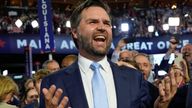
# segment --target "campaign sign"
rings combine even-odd
[[[53,30],[52,25],[53,27],[52,21],[52,17],[51,4],[51,0],[38,0],[38,14],[40,29],[40,33],[41,47],[42,45],[41,49],[43,52],[47,52],[46,53],[55,51],[54,42],[54,37]]]
[[[36,34],[29,35],[31,34],[9,34],[5,35],[0,35],[0,54],[23,54],[24,52],[24,47],[26,46],[30,46],[32,49],[32,53],[36,54],[40,54],[41,52],[42,46],[41,41],[38,34],[34,35]],[[168,50],[169,46],[169,42],[170,36],[159,36],[161,37],[157,37],[145,38],[137,37],[134,41],[127,43],[128,44],[124,46],[123,49],[136,50],[136,51],[145,53],[150,54],[157,54],[164,53]],[[75,45],[71,36],[67,35],[55,35],[55,40],[54,38],[55,44],[55,53],[58,54],[76,54],[79,52],[78,51]],[[192,36],[189,34],[185,35],[183,35],[179,36],[179,44],[177,48],[179,50],[185,45],[189,43],[192,43]],[[109,53],[110,54],[112,53],[121,37],[116,36],[113,39]]]

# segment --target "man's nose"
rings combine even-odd
[[[99,23],[98,24],[97,29],[100,31],[105,31],[105,25],[101,22]]]
[[[139,65],[140,70],[143,71],[144,70],[142,65]]]

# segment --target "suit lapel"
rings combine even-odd
[[[127,79],[129,79],[127,75],[127,74],[124,73],[122,69],[121,71],[114,63],[110,62],[111,67],[112,69],[114,80],[116,90],[117,104],[117,108],[123,108],[127,107],[126,108],[130,107],[130,100],[132,100],[128,97],[132,96],[130,94],[130,92],[131,94],[129,85],[130,81]]]
[[[64,79],[65,86],[68,97],[69,95],[69,100],[72,107],[77,108],[88,108],[88,104],[87,102],[85,93],[81,77],[79,67],[78,69],[78,64],[77,62],[75,63],[66,70],[68,74]],[[128,77],[127,74],[124,73],[124,71],[119,69],[118,66],[113,63],[109,61],[110,65],[112,69],[114,80],[116,90],[117,104],[117,108],[125,108],[130,107],[131,100],[129,97],[131,96],[130,91],[131,91],[129,86],[131,82]]]
[[[87,102],[85,93],[81,77],[79,67],[78,69],[78,64],[77,62],[75,63],[71,66],[70,67],[67,71],[67,73],[69,73],[65,79],[64,79],[66,83],[65,82],[66,87],[67,95],[68,93],[70,103],[72,107],[73,108],[73,107],[76,108],[88,108],[88,104]]]

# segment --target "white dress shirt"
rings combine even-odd
[[[92,87],[91,81],[93,76],[93,72],[90,67],[90,65],[94,62],[84,57],[79,54],[78,57],[78,63],[83,84],[87,100],[89,107],[90,108],[94,108],[93,100]],[[100,61],[97,63],[101,64],[102,68],[100,68],[100,70],[101,74],[104,79],[106,86],[107,92],[107,96],[108,100],[109,108],[117,108],[116,92],[114,82],[112,71],[109,63],[107,60],[107,57],[103,57],[105,58]],[[102,96],[101,97],[102,99]]]

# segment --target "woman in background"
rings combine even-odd
[[[12,100],[14,95],[19,93],[19,90],[17,84],[9,77],[8,76],[4,76],[0,75],[0,86],[1,84],[0,89],[0,108],[17,108],[16,106],[9,104]]]

